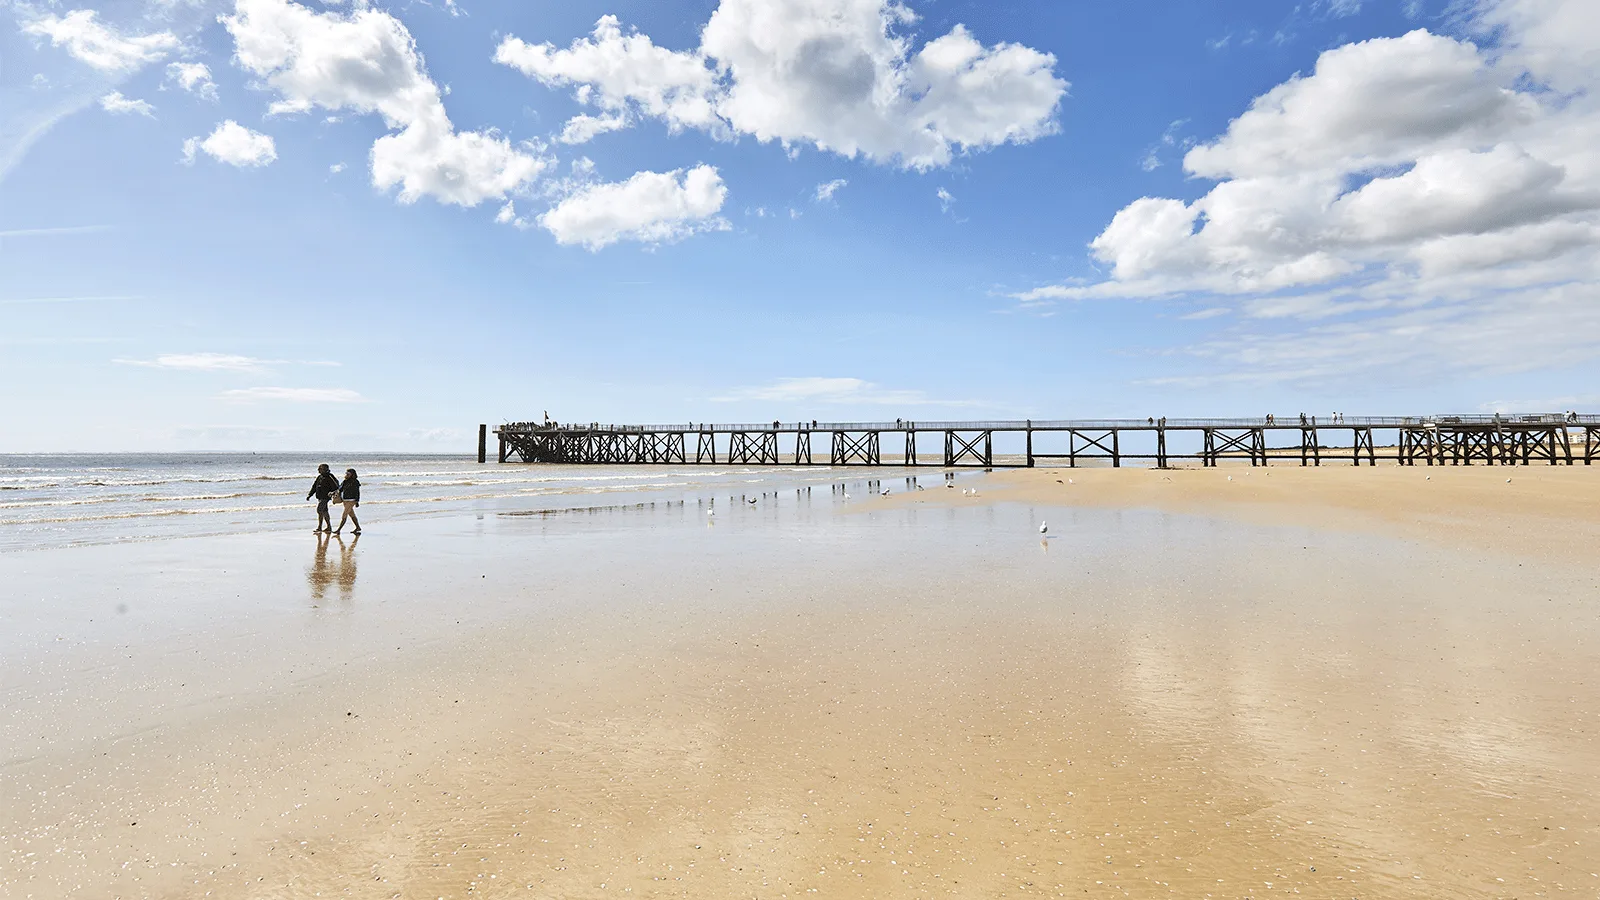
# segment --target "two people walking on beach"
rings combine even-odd
[[[347,469],[344,480],[340,481],[332,474],[327,463],[318,466],[318,474],[305,499],[310,500],[314,495],[317,500],[318,523],[313,533],[340,533],[347,521],[354,524],[353,534],[361,534],[361,527],[355,512],[360,500],[360,483],[355,469]],[[335,502],[343,505],[343,514],[337,530],[331,524],[330,504]]]

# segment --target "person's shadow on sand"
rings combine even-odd
[[[316,547],[312,564],[307,573],[307,578],[314,603],[319,604],[324,600],[330,587],[337,583],[341,602],[351,602],[357,575],[356,547],[359,542],[359,535],[353,535],[347,545],[342,536],[319,533],[316,537]],[[338,561],[331,564],[327,556],[331,542],[338,542]]]

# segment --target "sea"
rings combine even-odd
[[[842,477],[862,478],[862,470],[720,466],[574,466],[477,463],[475,457],[458,455],[262,453],[0,455],[0,553],[48,547],[155,540],[190,535],[219,535],[305,528],[308,532],[315,524],[315,502],[305,500],[319,463],[327,463],[337,475],[354,467],[363,485],[359,514],[366,531],[387,520],[470,513],[517,514],[666,500],[727,500],[839,482]]]

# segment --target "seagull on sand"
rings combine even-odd
[[[1039,534],[1044,535],[1048,533],[1048,522],[1042,522],[1039,528]]]
[[[889,496],[892,492],[888,489],[881,490],[881,496]]]

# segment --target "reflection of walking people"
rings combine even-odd
[[[318,466],[318,475],[305,499],[310,500],[314,494],[318,501],[317,511],[318,517],[318,524],[313,533],[333,530],[329,510],[329,502],[333,493],[339,489],[339,481],[332,475],[327,463]]]
[[[354,525],[353,534],[361,535],[361,527],[354,510],[359,506],[360,494],[360,484],[356,472],[353,468],[347,470],[345,477],[339,488],[339,493],[343,506],[343,512],[340,523],[333,533],[339,535],[347,519]]]
[[[351,601],[357,572],[355,552],[359,538],[354,536],[348,545],[338,536],[331,538],[338,542],[339,560],[335,566],[327,560],[330,536],[319,534],[312,566],[307,570],[307,578],[311,593],[311,599],[319,604],[325,600],[327,591],[330,586],[337,584],[341,601]]]

